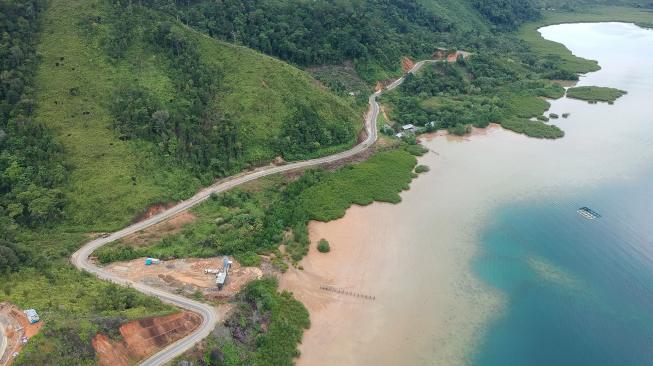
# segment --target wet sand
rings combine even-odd
[[[282,288],[293,290],[296,297],[306,305],[311,315],[311,327],[305,334],[300,350],[303,354],[296,365],[366,365],[431,364],[436,359],[451,365],[463,364],[466,357],[465,347],[474,341],[475,335],[490,314],[486,305],[499,302],[470,277],[464,266],[471,253],[467,245],[454,250],[434,240],[429,251],[431,255],[420,258],[410,255],[400,229],[390,225],[368,226],[368,222],[387,222],[392,220],[392,210],[386,209],[387,204],[374,204],[368,207],[353,206],[344,218],[330,223],[313,222],[309,225],[312,242],[327,237],[332,248],[329,254],[318,253],[315,247],[302,263],[304,270],[291,270],[282,278]],[[325,285],[340,289],[354,295],[322,290]],[[428,273],[414,273],[428,267]],[[374,299],[357,297],[358,293]],[[456,335],[451,332],[455,323]],[[425,318],[414,314],[428,314]]]

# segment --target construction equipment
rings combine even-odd
[[[216,274],[216,284],[219,291],[223,287],[227,279],[229,271],[233,263],[227,256],[223,256],[223,267],[219,269],[215,269],[207,268],[204,269],[204,274]]]
[[[219,290],[223,287],[226,282],[229,271],[230,268],[233,263],[227,256],[223,256],[223,267],[221,271],[216,275],[216,284]]]

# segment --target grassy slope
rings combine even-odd
[[[270,137],[278,131],[282,122],[292,111],[293,105],[297,103],[305,103],[315,106],[325,120],[341,119],[348,120],[357,126],[356,130],[362,128],[362,119],[358,119],[351,103],[332,94],[304,71],[269,56],[258,53],[245,47],[232,45],[194,32],[200,42],[200,46],[206,62],[221,67],[225,73],[225,85],[227,92],[222,95],[222,105],[225,110],[232,112],[236,121],[246,126],[245,135],[245,147],[248,151],[250,161],[269,160],[274,157],[274,151],[268,148],[260,148],[269,144]],[[353,145],[356,139],[352,139],[351,143],[338,148],[343,149]],[[320,155],[326,155],[330,149],[326,149]]]
[[[81,230],[116,229],[145,206],[155,201],[171,198],[173,187],[164,186],[170,180],[160,174],[154,174],[157,164],[147,164],[154,159],[143,157],[145,151],[132,143],[120,141],[110,126],[112,122],[107,106],[113,85],[112,80],[118,72],[127,73],[124,67],[112,67],[103,56],[103,51],[96,45],[88,44],[78,25],[79,18],[93,12],[94,2],[78,1],[53,1],[43,16],[43,29],[38,49],[42,59],[35,82],[38,105],[36,118],[55,130],[57,137],[65,146],[67,161],[71,169],[70,183],[68,187],[67,197],[70,202],[67,213],[71,225]],[[146,60],[143,64],[144,74],[151,78],[157,78],[150,61]],[[81,95],[73,97],[69,95],[69,88],[78,87]],[[131,176],[136,177],[137,185],[132,185]],[[199,183],[193,182],[190,188],[197,187]],[[175,176],[184,176],[183,172],[176,172]],[[55,66],[58,61],[64,66]],[[94,223],[102,223],[93,228]],[[91,114],[82,115],[86,111]]]
[[[37,118],[53,128],[65,146],[67,159],[72,171],[66,195],[71,203],[67,209],[69,231],[101,231],[118,229],[150,204],[162,201],[177,200],[192,194],[201,184],[182,167],[156,156],[156,151],[150,144],[131,141],[120,141],[111,126],[112,120],[108,110],[112,91],[119,79],[136,80],[159,96],[174,97],[172,84],[166,73],[166,64],[152,54],[142,44],[135,44],[128,53],[126,59],[116,64],[108,61],[100,45],[99,37],[93,37],[93,33],[79,24],[82,19],[102,14],[101,1],[66,1],[54,0],[44,15],[43,33],[38,50],[43,60],[36,79],[37,99],[39,103]],[[268,148],[258,148],[276,135],[282,120],[290,114],[294,103],[301,101],[316,106],[324,119],[339,118],[358,124],[359,120],[350,105],[322,88],[303,71],[245,48],[231,46],[197,34],[205,61],[224,66],[226,90],[221,96],[225,111],[244,126],[247,160],[253,163],[274,158],[274,153]],[[69,88],[78,87],[81,93],[77,96],[69,96]]]
[[[649,27],[653,26],[653,12],[635,8],[626,7],[604,6],[596,6],[598,7],[584,8],[582,12],[545,12],[542,21],[524,24],[519,31],[519,36],[527,42],[532,48],[534,52],[542,57],[551,54],[559,56],[563,61],[562,67],[569,71],[579,73],[584,73],[598,70],[600,68],[595,60],[588,60],[574,56],[565,46],[559,43],[543,39],[537,29],[543,26],[563,23],[584,22],[617,21],[633,22],[640,25]]]

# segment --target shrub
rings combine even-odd
[[[414,144],[416,145],[410,145],[406,146],[405,150],[412,155],[417,156],[421,156],[425,154],[429,151],[428,148],[418,144]]]
[[[417,165],[415,169],[415,172],[419,174],[422,173],[427,172],[431,169],[428,166],[424,165]]]
[[[454,134],[452,135],[462,136],[470,132],[471,132],[471,126],[469,125],[461,124],[457,124],[453,127],[449,129],[449,133]]]
[[[326,253],[330,251],[330,246],[329,242],[325,239],[321,239],[318,243],[317,247],[318,251],[322,253]]]

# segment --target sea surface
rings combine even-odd
[[[568,134],[558,145],[551,146],[549,158],[559,166],[561,173],[542,174],[542,161],[534,158],[532,171],[541,181],[533,185],[537,191],[530,194],[518,194],[514,200],[506,200],[489,215],[480,236],[480,250],[473,262],[474,273],[484,282],[500,292],[505,300],[502,312],[489,322],[475,352],[472,364],[481,366],[512,365],[653,365],[653,31],[622,23],[557,24],[539,30],[545,38],[565,44],[574,54],[599,61],[602,70],[584,76],[578,84],[615,87],[629,92],[613,105],[592,105],[568,99],[553,101],[551,111],[558,113],[571,112],[570,119],[556,121]],[[586,220],[575,212],[581,206],[588,206],[603,216],[596,220]]]

